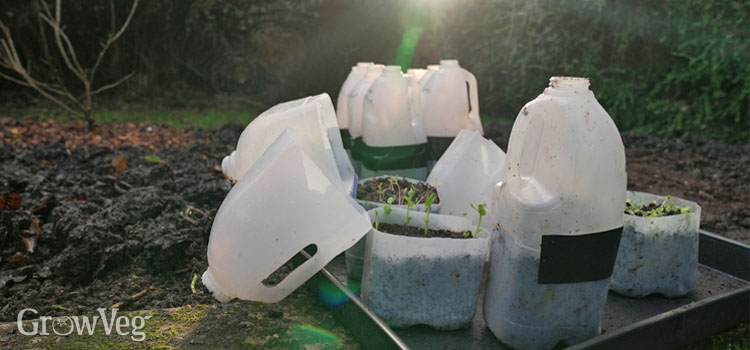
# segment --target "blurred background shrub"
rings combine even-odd
[[[182,1],[152,0],[142,2],[128,30],[108,55],[107,67],[101,71],[103,81],[135,71],[136,75],[112,93],[110,98],[147,100],[189,93],[257,99],[269,104],[327,91],[334,99],[351,66],[361,60],[418,67],[437,62],[441,58],[456,58],[478,78],[482,114],[512,119],[524,104],[539,94],[553,75],[588,76],[597,97],[622,130],[643,130],[674,137],[689,131],[732,142],[749,142],[750,132],[750,2],[745,0],[411,0],[407,1],[323,0],[187,0]],[[130,1],[79,0],[63,2],[63,22],[83,62],[91,59],[114,24],[109,21],[112,11],[121,22],[130,6]],[[39,58],[43,44],[37,39],[40,28],[33,2],[0,0],[0,19],[10,26],[22,56]],[[11,96],[14,103],[24,98],[14,93],[20,89],[8,82],[0,82],[0,95]]]

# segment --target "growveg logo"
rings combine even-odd
[[[38,311],[34,309],[24,309],[19,312],[17,320],[17,328],[21,334],[29,336],[39,335],[46,336],[52,334],[60,336],[68,336],[74,333],[82,336],[85,332],[89,335],[93,335],[100,322],[106,335],[111,335],[113,331],[120,336],[126,336],[130,335],[131,340],[139,342],[145,340],[146,336],[145,332],[141,331],[145,326],[146,321],[153,316],[117,316],[118,308],[111,309],[110,315],[106,315],[106,308],[98,308],[98,315],[91,316],[64,316],[60,317],[42,316],[37,320],[30,321],[26,328],[24,329],[23,318],[26,313],[37,315]]]

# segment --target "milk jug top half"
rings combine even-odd
[[[548,234],[565,235],[580,235],[605,231],[622,226],[626,187],[625,153],[620,135],[613,121],[596,99],[589,87],[588,78],[552,77],[548,88],[534,100],[525,105],[517,117],[510,136],[505,166],[506,171],[503,183],[497,186],[492,200],[497,209],[498,217],[492,220],[500,225],[501,229],[522,244],[532,249],[539,249],[542,235]]]
[[[428,137],[455,137],[463,128],[484,134],[479,116],[477,81],[473,74],[460,67],[458,60],[441,60],[438,69],[431,73],[428,65],[428,71],[423,79],[424,84],[420,83],[421,87],[419,115],[424,122],[424,128]]]
[[[368,91],[363,105],[362,136],[364,143],[369,146],[380,147],[405,146],[426,143],[426,138],[420,125],[415,128],[414,115],[410,101],[410,78],[402,74],[400,66],[386,66],[381,75],[372,85]]]
[[[360,79],[356,83],[348,95],[347,103],[347,110],[346,114],[348,119],[348,128],[352,139],[354,139],[362,136],[362,109],[365,95],[372,84],[381,74],[385,65],[377,64],[372,64],[367,67],[364,76]]]
[[[343,84],[339,93],[337,100],[336,110],[339,127],[341,129],[348,129],[349,122],[348,111],[348,97],[354,87],[365,75],[367,71],[367,67],[373,65],[373,62],[358,62],[351,70]]]

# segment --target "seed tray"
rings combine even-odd
[[[699,266],[694,289],[685,297],[671,298],[653,295],[640,299],[627,298],[610,291],[602,320],[602,334],[582,343],[572,345],[567,349],[597,349],[672,348],[692,343],[709,335],[735,326],[750,319],[750,246],[701,230],[699,250]],[[359,340],[365,349],[509,349],[496,339],[487,327],[482,316],[483,295],[480,294],[476,314],[470,328],[453,331],[437,331],[425,326],[418,326],[393,330],[384,325],[356,304],[350,302],[331,309],[333,316],[352,332],[353,336]],[[327,270],[341,280],[356,294],[358,282],[347,280],[344,259],[340,256],[327,266]]]

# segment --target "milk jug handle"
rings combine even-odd
[[[479,113],[478,97],[477,82],[475,76],[467,70],[462,69],[466,81],[468,85],[469,97],[469,119],[473,127],[483,136],[483,128],[480,120]]]

